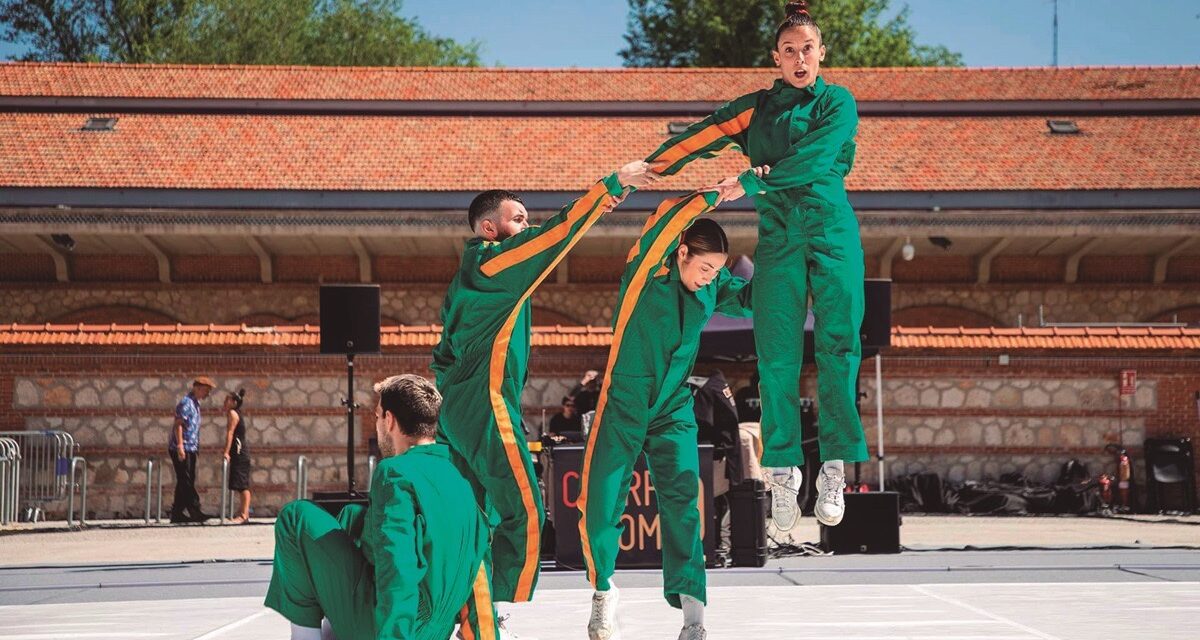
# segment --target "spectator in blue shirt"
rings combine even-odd
[[[215,383],[208,376],[198,376],[193,380],[191,391],[178,402],[175,408],[174,421],[170,436],[169,453],[172,459],[176,478],[174,501],[170,519],[172,523],[189,522],[203,522],[214,517],[201,511],[198,493],[195,488],[196,469],[198,453],[199,430],[201,422],[200,404],[215,387]]]

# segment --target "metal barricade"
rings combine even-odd
[[[297,500],[302,500],[307,498],[307,479],[308,469],[307,458],[302,455],[297,458]]]
[[[46,430],[42,431],[0,431],[0,437],[16,441],[20,457],[19,472],[16,483],[19,487],[17,507],[22,519],[28,521],[44,520],[44,507],[46,503],[64,500],[74,485],[69,479],[72,462],[76,452],[76,445],[71,435],[65,431]]]
[[[18,509],[21,455],[18,442],[11,438],[0,438],[0,525],[5,525],[18,519]]]
[[[79,527],[82,528],[86,525],[87,501],[87,467],[85,458],[76,456],[70,459],[70,468],[69,495],[68,502],[69,506],[67,523],[68,527],[73,527],[74,517],[75,494],[74,487],[77,486],[76,479],[76,469],[82,467],[82,472],[79,477],[81,478],[81,507],[79,521]]]

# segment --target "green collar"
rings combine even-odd
[[[769,93],[781,93],[785,95],[810,96],[815,96],[819,95],[824,91],[826,84],[822,76],[819,75],[813,84],[802,89],[798,89],[785,82],[782,78],[776,79]]]
[[[434,443],[413,446],[402,455],[431,455],[448,459],[450,457],[448,446],[444,444]]]

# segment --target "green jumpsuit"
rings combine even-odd
[[[499,521],[494,532],[490,560],[493,598],[498,601],[522,602],[530,600],[538,578],[540,557],[540,532],[545,516],[521,419],[520,397],[526,381],[530,344],[530,296],[589,228],[614,206],[614,201],[623,191],[615,173],[599,182],[540,227],[531,228],[497,243],[476,237],[465,241],[461,267],[450,283],[441,312],[443,330],[439,344],[434,349],[432,366],[443,398],[438,437],[449,444],[462,471],[474,487],[481,505]]]
[[[826,84],[820,76],[810,88],[797,89],[778,79],[771,88],[737,98],[667,142],[646,160],[670,165],[661,173],[671,175],[696,158],[711,157],[729,145],[737,145],[753,166],[770,165],[770,174],[760,178],[747,170],[739,179],[760,215],[754,279],[755,330],[762,406],[763,465],[779,467],[802,464],[799,384],[803,353],[803,328],[810,292],[813,300],[815,351],[820,416],[819,439],[822,460],[866,461],[866,444],[856,404],[856,385],[861,357],[860,328],[864,311],[864,258],[857,220],[846,194],[844,179],[853,165],[858,118],[854,98],[844,87]]]
[[[466,619],[462,634],[468,638],[497,638],[499,631],[491,601],[485,561],[490,530],[469,485],[450,460],[450,451],[442,444],[419,445],[401,455],[384,459],[376,469],[369,494],[370,508],[348,505],[336,519],[311,501],[293,501],[281,509],[275,525],[276,544],[272,577],[264,604],[297,625],[317,628],[326,617],[340,640],[400,639],[405,640],[446,640],[458,619]]]
[[[672,606],[680,607],[679,596],[685,594],[706,602],[705,568],[698,497],[700,486],[697,432],[692,395],[685,383],[695,364],[701,330],[715,311],[732,316],[749,316],[750,287],[723,267],[711,283],[692,293],[681,282],[675,252],[681,233],[696,217],[716,206],[716,193],[708,192],[664,202],[647,222],[641,238],[630,254],[615,312],[613,340],[595,416],[586,445],[578,504],[581,514],[579,527],[589,580],[597,590],[608,590],[619,546],[620,525],[636,459],[644,450],[658,501],[665,597]]]

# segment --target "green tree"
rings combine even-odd
[[[751,67],[772,65],[775,30],[784,17],[784,2],[780,0],[741,0],[735,3],[716,0],[631,0],[626,46],[620,53],[627,67]],[[814,0],[810,5],[828,50],[825,65],[843,67],[886,66],[962,66],[961,55],[944,47],[918,44],[915,31],[908,23],[907,5],[888,19],[890,0]]]
[[[413,20],[400,16],[402,0],[0,0],[0,23],[8,40],[28,42],[32,47],[23,60],[315,65],[427,66],[479,64],[478,42],[461,43],[429,34]]]

